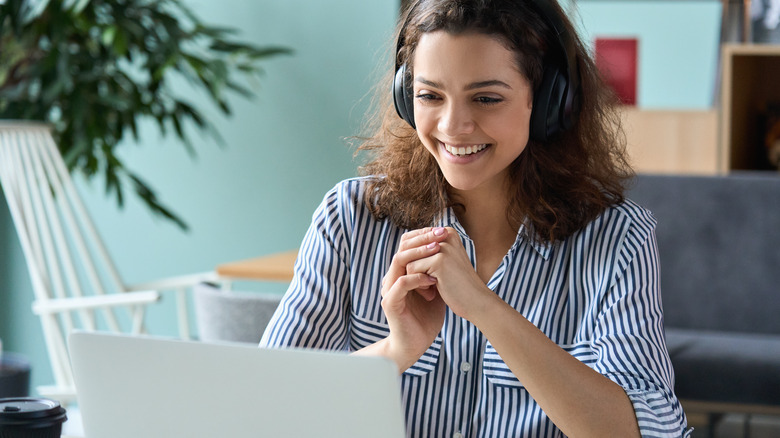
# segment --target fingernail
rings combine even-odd
[[[433,249],[437,246],[437,242],[432,242],[425,246],[429,249]]]
[[[439,236],[443,235],[445,233],[445,229],[442,227],[438,227],[433,230],[434,235]]]
[[[433,282],[437,282],[437,278],[432,276],[428,275],[429,280]]]

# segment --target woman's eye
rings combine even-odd
[[[431,101],[439,99],[436,95],[428,93],[418,93],[415,97],[420,100],[423,101]]]
[[[485,96],[480,96],[475,98],[475,102],[476,101],[481,104],[487,105],[499,103],[503,100],[500,98]]]

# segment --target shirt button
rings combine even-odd
[[[463,362],[460,367],[461,371],[465,373],[471,370],[471,364],[468,362]]]
[[[453,438],[463,438],[463,437],[462,433],[458,432],[457,432],[453,434]]]

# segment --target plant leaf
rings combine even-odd
[[[128,173],[127,175],[131,180],[137,195],[145,201],[153,213],[160,215],[173,222],[183,230],[188,232],[189,226],[181,218],[159,202],[155,193],[151,188],[136,175],[132,173]]]
[[[293,52],[288,48],[277,46],[263,47],[239,40],[237,29],[226,26],[214,26],[204,23],[180,0],[7,0],[0,8],[0,117],[36,119],[50,122],[54,127],[53,134],[69,170],[89,177],[104,176],[106,193],[115,198],[119,207],[124,204],[126,178],[149,208],[185,229],[186,224],[161,203],[151,188],[126,167],[116,152],[127,132],[138,142],[140,121],[154,121],[163,137],[173,134],[194,158],[196,152],[190,140],[190,127],[210,137],[222,147],[225,140],[199,109],[184,101],[171,84],[174,74],[188,79],[196,92],[204,92],[223,115],[231,116],[229,94],[252,98],[256,93],[237,78],[244,77],[253,84],[263,71],[260,61]]]

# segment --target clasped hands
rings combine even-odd
[[[415,230],[405,233],[382,283],[382,306],[389,324],[390,334],[383,342],[384,354],[394,360],[402,372],[415,363],[431,345],[442,328],[447,306],[457,315],[470,320],[471,316],[480,305],[480,300],[492,294],[479,277],[473,267],[457,232],[451,228],[438,227]]]

